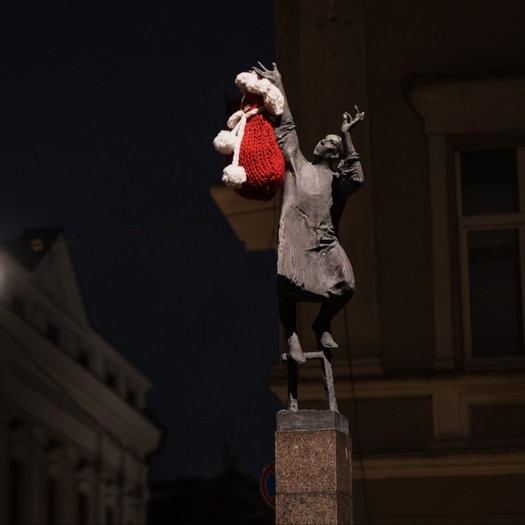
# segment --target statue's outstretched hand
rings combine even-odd
[[[281,85],[282,81],[281,75],[277,68],[276,64],[272,62],[272,69],[268,69],[260,62],[258,62],[258,66],[252,68],[252,71],[256,73],[261,77],[270,80],[274,85],[279,86]]]
[[[341,128],[342,133],[350,132],[356,125],[364,119],[365,114],[364,112],[360,112],[357,106],[355,106],[356,114],[353,118],[350,113],[346,112],[343,115],[343,122]]]

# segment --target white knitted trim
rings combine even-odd
[[[222,181],[225,185],[230,187],[236,189],[240,188],[247,178],[245,170],[242,166],[234,165],[232,164],[225,167],[223,171]]]
[[[227,126],[229,129],[233,129],[238,123],[244,114],[244,110],[238,110],[230,116],[227,122]]]
[[[242,72],[237,75],[235,83],[241,91],[256,94],[262,96],[263,98],[265,109],[270,113],[276,116],[282,114],[284,107],[284,98],[280,90],[267,79],[263,78],[259,78],[255,72]]]
[[[231,131],[221,130],[215,138],[213,144],[216,150],[220,153],[224,155],[231,155],[233,154],[238,141],[238,138],[231,133]]]
[[[234,113],[228,120],[228,126],[232,122],[237,121],[231,131],[222,130],[218,133],[213,142],[215,149],[221,153],[226,154],[233,154],[232,163],[224,168],[222,180],[224,184],[232,188],[236,189],[240,188],[247,179],[245,169],[239,165],[240,149],[247,120],[262,111],[264,107],[260,106],[245,112],[241,110]]]

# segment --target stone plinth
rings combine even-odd
[[[280,411],[277,415],[277,430],[275,440],[276,506],[276,525],[352,525],[351,446],[347,419],[338,412],[318,410],[301,410],[299,411]]]

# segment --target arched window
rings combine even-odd
[[[95,509],[94,508],[95,500],[94,496],[96,483],[96,476],[92,462],[84,458],[77,462],[75,470],[76,488],[76,521],[77,525],[87,525],[94,522]]]
[[[87,525],[90,523],[91,505],[91,500],[90,495],[80,489],[77,493],[77,525]]]
[[[22,525],[22,506],[23,502],[22,498],[23,490],[22,486],[23,476],[23,466],[22,462],[14,458],[10,458],[9,462],[8,483],[8,497],[7,502],[8,508],[7,517],[9,525]]]
[[[49,475],[46,478],[45,490],[46,496],[46,511],[47,525],[58,525],[60,516],[61,493],[59,480],[53,476]]]
[[[68,469],[68,459],[66,455],[64,446],[59,442],[55,440],[50,440],[45,451],[44,459],[46,467],[45,472],[44,500],[45,514],[47,521],[47,525],[55,525],[63,522],[66,517],[67,508],[68,480],[66,476]]]
[[[10,421],[9,430],[9,442],[7,466],[8,470],[7,475],[7,513],[8,523],[15,525],[23,525],[32,519],[31,512],[35,502],[35,497],[33,487],[33,480],[30,474],[31,467],[34,463],[33,449],[34,445],[31,435],[30,428],[24,421],[15,418]]]

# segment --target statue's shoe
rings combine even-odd
[[[312,325],[312,328],[315,334],[317,342],[321,348],[326,349],[333,349],[340,348],[338,344],[333,337],[333,336],[323,323],[318,323],[316,319]]]
[[[305,364],[306,360],[297,334],[294,333],[293,335],[289,337],[287,341],[288,355],[292,360],[298,364]]]
[[[334,349],[339,348],[338,344],[334,339],[331,333],[326,331],[325,332],[324,331],[319,339],[319,342],[321,347],[327,349]]]

